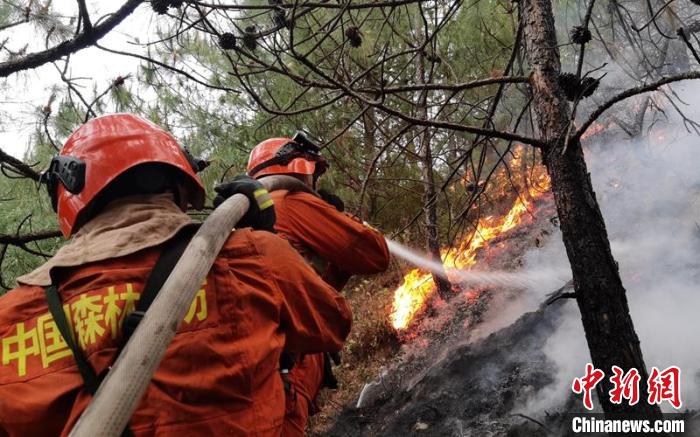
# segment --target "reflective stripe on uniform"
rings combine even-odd
[[[269,193],[266,189],[262,188],[254,191],[254,196],[258,204],[260,210],[262,210],[272,206],[274,202]]]

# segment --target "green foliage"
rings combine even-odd
[[[0,3],[0,26],[6,25],[10,23],[12,19],[14,8],[13,10],[12,6],[6,3],[2,3],[1,5]]]
[[[57,229],[57,223],[44,187],[39,187],[32,181],[2,177],[0,181],[0,197],[2,201],[3,213],[0,222],[0,234],[31,234],[50,229]],[[27,249],[35,253],[30,253],[17,247],[9,246],[2,266],[2,280],[0,294],[2,294],[4,289],[15,285],[14,279],[18,276],[28,272],[42,264],[46,260],[38,253],[51,254],[64,242],[57,238],[27,244]]]
[[[389,234],[408,228],[400,235],[409,240],[422,239],[422,212],[425,200],[419,129],[329,90],[305,87],[298,78],[313,78],[308,65],[283,54],[278,60],[260,47],[284,43],[285,32],[257,40],[256,57],[270,63],[283,62],[288,75],[262,69],[255,62],[238,67],[237,74],[247,78],[242,83],[231,71],[230,52],[220,48],[216,38],[199,32],[184,32],[176,41],[164,39],[175,28],[162,30],[163,45],[151,47],[149,56],[171,65],[194,65],[198,74],[214,86],[241,90],[239,94],[208,88],[145,61],[136,75],[117,86],[95,88],[85,96],[95,113],[132,112],[143,116],[173,133],[190,151],[211,161],[211,166],[201,175],[211,200],[214,184],[245,171],[249,152],[258,142],[271,137],[290,136],[300,128],[327,145],[323,152],[332,166],[320,185],[340,194],[349,209]],[[394,13],[392,27],[385,25],[381,12],[374,9],[350,11],[350,18],[325,38],[322,31],[335,12],[331,9],[317,9],[295,28],[296,50],[332,77],[332,62],[337,62],[353,77],[357,76],[356,87],[378,87],[380,78],[373,74],[361,74],[374,64],[382,47],[389,47],[382,86],[415,84],[418,70],[411,47],[420,37],[416,24],[418,9],[412,4]],[[433,43],[426,46],[424,55],[434,83],[458,83],[501,74],[515,37],[511,3],[505,0],[486,0],[459,9]],[[0,187],[13,199],[4,203],[13,213],[2,220],[2,233],[13,233],[25,215],[32,213],[32,230],[56,228],[54,215],[45,196],[31,183],[2,178]],[[468,148],[474,136],[431,130],[435,181],[439,188],[453,170],[460,151]],[[444,103],[448,92],[435,92],[428,100],[430,114],[451,113],[453,118],[475,125],[481,124],[485,103],[476,108],[461,101],[480,102],[493,93],[494,87],[465,92],[462,98]],[[46,127],[58,147],[86,117],[85,104],[60,91]],[[439,195],[439,227],[446,230],[468,196],[459,184]],[[35,145],[26,158],[44,168],[55,151],[43,125],[44,113],[38,110]],[[36,266],[42,259],[11,247],[2,269],[6,282]],[[416,95],[403,94],[385,101],[390,108],[417,117]],[[348,41],[347,30],[356,25],[362,43],[357,47],[337,44]],[[252,12],[241,19],[260,26],[266,25],[269,18]],[[485,154],[486,169],[495,164],[496,153]],[[522,105],[522,99],[512,95],[504,104]],[[241,29],[228,29],[224,21],[221,31],[232,31],[240,41]],[[478,147],[470,158],[477,163],[484,150]],[[60,242],[49,241],[42,248],[54,250]],[[313,108],[325,102],[322,109],[304,112],[303,108]],[[495,119],[497,124],[507,125],[510,118]],[[457,173],[466,180],[467,166]],[[500,151],[506,145],[492,143]]]

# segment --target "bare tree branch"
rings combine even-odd
[[[572,140],[578,141],[581,137],[602,114],[608,109],[620,102],[633,96],[656,90],[662,86],[668,84],[685,80],[696,79],[700,79],[700,71],[694,71],[663,78],[652,83],[632,88],[622,92],[616,95],[601,105],[589,115],[588,119],[582,125],[572,136]]]
[[[31,179],[37,181],[40,179],[40,174],[28,165],[21,161],[6,153],[0,149],[0,163],[8,165],[13,171],[23,176]]]
[[[5,77],[17,72],[38,67],[46,63],[54,61],[62,57],[80,50],[92,45],[104,36],[120,23],[129,15],[144,1],[142,0],[128,0],[123,5],[108,18],[95,27],[85,28],[84,31],[72,38],[44,51],[32,53],[18,59],[0,63],[0,77]]]
[[[92,29],[92,25],[87,8],[86,3],[85,5],[85,0],[77,0],[79,11],[79,17],[82,22],[82,27],[85,33],[89,33]],[[76,29],[79,30],[79,27]]]
[[[215,4],[197,1],[193,1],[189,2],[197,5],[214,9],[239,10],[273,10],[279,7],[286,9],[292,9],[298,7],[320,9],[335,9],[358,10],[363,9],[395,7],[418,3],[423,0],[390,0],[386,1],[366,2],[365,3],[357,2],[340,2],[336,3],[324,2],[319,2],[315,3],[309,2],[296,3],[268,5],[234,4]]]
[[[58,230],[47,230],[29,234],[18,235],[20,234],[0,234],[0,245],[9,245],[22,246],[35,241],[61,237],[62,233]]]

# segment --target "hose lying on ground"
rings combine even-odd
[[[125,428],[139,403],[188,309],[202,283],[235,225],[249,208],[249,201],[243,194],[236,194],[228,199],[212,212],[196,233],[128,342],[101,384],[93,399],[71,432],[69,436],[119,436]],[[259,179],[269,191],[281,190],[314,192],[300,181],[292,177],[275,175]]]

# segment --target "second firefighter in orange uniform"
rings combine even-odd
[[[387,269],[390,258],[385,239],[380,233],[343,212],[342,202],[334,196],[324,196],[326,200],[311,193],[299,192],[275,191],[270,194],[274,200],[276,216],[275,230],[293,246],[314,268],[324,280],[340,292],[351,275],[379,273]],[[315,146],[302,135],[298,135],[293,138],[271,138],[257,145],[251,153],[247,170],[249,177],[258,178],[269,175],[285,174],[298,178],[310,188],[315,189],[317,180],[326,170],[328,165]],[[333,387],[335,381],[331,372],[328,354],[300,355],[286,378],[288,382],[286,414],[283,427],[283,436],[303,436],[309,415],[316,411],[315,399],[324,385]]]

